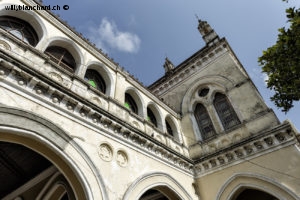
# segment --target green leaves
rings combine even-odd
[[[287,30],[284,28],[280,28],[276,44],[264,51],[262,56],[258,58],[258,62],[262,67],[262,71],[266,73],[269,78],[267,82],[267,87],[275,92],[274,96],[270,98],[275,104],[278,107],[282,109],[282,111],[287,112],[293,107],[293,101],[300,101],[300,9],[290,8],[286,10],[288,21],[290,24],[290,26]]]

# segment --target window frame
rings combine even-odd
[[[33,27],[27,22],[21,19],[11,16],[3,15],[5,16],[0,16],[0,27],[16,37],[26,43],[32,46],[36,46],[38,44],[39,40],[38,34],[37,33]],[[22,37],[20,37],[16,34],[13,33],[13,31],[15,31],[19,32]],[[1,24],[5,24],[5,20],[7,24],[6,27],[6,28]]]
[[[90,85],[101,92],[101,93],[105,94],[106,92],[106,85],[105,81],[101,75],[97,70],[93,69],[87,69],[85,75],[84,79],[90,84],[88,85]],[[94,81],[95,82],[95,86],[90,83],[90,81]]]
[[[158,127],[158,125],[156,117],[153,111],[148,107],[147,108],[147,120],[151,123],[156,127]]]
[[[130,94],[126,92],[125,95],[124,106],[134,113],[138,115],[138,107],[135,100],[134,99]]]
[[[59,46],[53,45],[55,46],[48,46],[44,52],[45,54],[49,56],[52,61],[64,69],[72,73],[74,73],[76,68],[76,63],[75,59],[71,53],[66,48]],[[56,56],[56,54],[59,55],[61,56]],[[66,60],[70,60],[68,61],[66,63]]]
[[[198,127],[199,130],[203,140],[204,141],[209,139],[215,137],[216,133],[216,131],[209,114],[206,108],[203,104],[199,103],[197,103],[194,110],[194,116],[196,120]]]
[[[218,92],[218,93],[215,94],[213,104],[219,118],[221,122],[224,129],[227,130],[241,123],[237,115],[228,99],[226,95],[223,94]]]

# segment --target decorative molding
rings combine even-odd
[[[7,50],[11,50],[11,48],[9,44],[3,40],[0,40],[0,48]]]
[[[219,47],[214,46],[214,48],[207,48],[206,50],[202,49],[189,58],[177,67],[175,69],[173,73],[166,78],[165,76],[160,79],[156,82],[152,84],[149,88],[155,95],[160,96],[162,95],[170,89],[184,81],[190,78],[192,74],[195,74],[196,72],[201,70],[211,62],[215,60],[216,58],[222,54],[223,54],[228,51],[227,45],[228,46],[227,42],[225,40],[221,40],[218,44]],[[184,64],[187,63],[189,64]]]
[[[3,60],[0,63],[0,72],[5,70],[5,76],[2,75],[6,83],[13,84],[15,88],[22,87],[24,92],[29,93],[33,97],[51,104],[56,105],[59,109],[67,114],[77,118],[86,123],[93,126],[97,129],[101,128],[105,130],[105,132],[111,132],[110,136],[114,137],[118,140],[122,140],[131,145],[147,153],[164,162],[169,163],[169,165],[182,170],[191,175],[193,174],[193,162],[187,157],[182,154],[183,150],[176,151],[162,143],[142,132],[133,126],[120,120],[98,107],[96,108],[90,104],[86,104],[85,100],[79,100],[72,97],[70,95],[59,90],[55,85],[49,84],[37,78],[33,75],[30,75],[19,68],[10,64]],[[21,86],[18,82],[20,73],[27,83]],[[104,153],[101,158],[106,160]],[[1,80],[1,74],[0,76],[0,82]]]
[[[98,152],[101,159],[107,162],[110,162],[112,160],[113,156],[113,151],[110,145],[106,143],[103,143],[100,145],[99,146]]]
[[[198,161],[196,161],[194,171],[195,169],[195,175],[199,177],[215,171],[221,168],[232,165],[260,156],[269,152],[283,147],[284,146],[296,143],[296,139],[293,133],[289,124],[282,124],[279,130],[275,130],[264,133],[248,138],[248,139],[230,147],[227,149],[221,150],[217,152],[211,156],[207,156]]]
[[[126,167],[127,166],[129,161],[128,156],[126,152],[122,150],[118,150],[116,154],[116,160],[119,166],[124,167]]]

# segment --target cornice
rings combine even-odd
[[[256,157],[258,157],[281,148],[297,143],[297,134],[292,127],[290,123],[286,122],[271,129],[256,135],[252,135],[244,140],[236,144],[224,149],[219,150],[216,152],[206,156],[202,157],[195,161],[195,173],[197,177],[200,177],[214,172],[229,166],[235,165],[242,162],[246,162]]]
[[[100,129],[102,133],[106,133],[115,140],[120,141],[147,154],[152,156],[161,161],[167,163],[171,166],[191,175],[193,174],[193,162],[187,157],[164,144],[152,137],[142,132],[128,123],[95,105],[83,98],[73,93],[69,90],[61,86],[52,80],[40,75],[38,71],[35,71],[21,62],[9,57],[0,49],[1,56],[0,65],[0,81],[5,83],[11,85],[18,90],[26,93],[35,99],[42,101],[54,108],[57,108],[61,112],[65,113],[65,116],[70,116],[76,119],[81,123],[89,125],[99,132]],[[74,136],[80,140],[84,140],[83,138]]]
[[[9,62],[2,59],[0,62],[0,81],[12,85],[17,90],[25,92],[31,96],[44,102],[54,108],[57,108],[67,116],[72,116],[82,123],[86,124],[103,133],[107,133],[110,137],[154,157],[159,160],[188,174],[200,177],[226,167],[260,156],[289,145],[295,144],[299,135],[297,136],[294,130],[288,122],[282,124],[267,131],[251,136],[240,142],[227,148],[219,150],[216,152],[205,156],[193,161],[187,157],[175,151],[169,147],[153,138],[113,115],[89,102],[77,95],[73,94],[69,91],[65,93],[58,84],[42,76],[37,76],[37,72],[35,72],[23,63],[17,61]],[[2,51],[1,57],[7,60],[14,60],[11,58],[9,59]],[[74,137],[84,141],[84,138],[79,138],[75,136]]]
[[[213,62],[216,58],[228,51],[229,47],[227,41],[223,38],[217,43],[211,46],[206,46],[187,59],[175,68],[172,71],[169,75],[165,75],[147,88],[152,91],[155,95],[160,96],[166,93],[166,92],[182,82],[190,78],[191,75],[196,73],[206,67],[209,63]]]

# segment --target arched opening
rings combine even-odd
[[[167,120],[165,120],[167,133],[171,136],[174,136],[174,133],[172,128],[170,124]]]
[[[167,115],[165,119],[166,130],[167,134],[175,138],[175,139],[179,140],[179,136],[177,127],[175,123],[175,121],[172,116],[168,115]]]
[[[229,178],[220,190],[217,195],[217,200],[245,200],[249,199],[261,200],[270,200],[289,199],[294,200],[298,199],[297,194],[293,193],[290,189],[278,181],[274,181],[274,179],[271,179],[262,175],[258,175],[251,173],[247,174],[236,174]]]
[[[237,116],[233,108],[228,99],[225,95],[217,92],[214,98],[214,106],[220,119],[225,130],[229,129],[235,126],[236,125],[240,124],[240,121]]]
[[[83,67],[79,67],[78,72],[78,76],[86,78],[88,71],[92,70],[93,72],[101,76],[101,78],[103,81],[105,85],[105,90],[104,94],[108,96],[111,96],[114,89],[114,82],[110,72],[108,68],[102,63],[92,61],[94,62],[90,62],[87,64],[87,68]],[[79,71],[84,70],[81,72]],[[77,61],[76,62],[77,64]]]
[[[239,193],[237,197],[232,199],[233,200],[254,200],[252,199],[259,200],[279,200],[279,199],[270,194],[259,190],[253,189],[246,189]]]
[[[134,88],[131,87],[125,90],[124,99],[124,106],[130,110],[134,113],[140,116],[143,116],[144,114],[143,108],[144,108],[143,104],[143,100],[141,96],[138,91]],[[133,110],[129,107],[132,106]],[[126,104],[129,103],[128,105]],[[134,107],[136,108],[133,108]]]
[[[157,121],[155,116],[152,110],[148,107],[147,108],[147,121],[148,121],[154,125],[156,128],[157,126]]]
[[[206,109],[202,104],[198,103],[195,108],[194,113],[195,118],[198,125],[199,130],[201,134],[203,140],[206,140],[213,137],[216,133],[212,122],[210,117]]]
[[[178,182],[173,178],[167,174],[163,173],[150,173],[140,177],[132,183],[125,193],[123,200],[143,200],[148,199],[145,197],[152,196],[156,196],[156,194],[158,198],[161,198],[171,200],[181,200],[183,199],[188,200],[193,199],[190,195],[179,182]],[[154,198],[147,198],[150,199],[156,199]]]
[[[48,197],[48,199],[63,200],[68,200],[75,199],[75,195],[70,185],[67,180],[57,168],[47,159],[29,148],[19,144],[8,142],[0,141],[0,182],[3,183],[0,188],[0,198],[4,200],[13,199],[42,199]],[[52,187],[53,185],[57,185],[57,187]]]
[[[32,26],[27,22],[18,18],[10,16],[1,16],[0,19],[0,27],[18,38],[24,42],[29,44],[33,46],[36,46],[38,42],[38,36],[36,32]]]
[[[70,52],[66,49],[62,47],[58,46],[49,46],[45,51],[45,52],[49,57],[50,55],[50,59],[64,69],[72,73],[74,73],[76,68],[76,63],[74,58]]]
[[[147,191],[138,199],[141,200],[168,200],[168,198],[162,194],[162,193],[157,190],[153,189],[151,189]]]
[[[125,93],[125,97],[124,106],[134,113],[137,114],[138,114],[138,108],[136,103],[132,96],[128,93]]]
[[[158,186],[151,188],[146,191],[140,196],[139,200],[180,200],[181,198],[173,191],[169,188],[165,186]]]
[[[104,80],[100,74],[95,70],[91,69],[88,69],[86,72],[85,76],[85,80],[93,87],[100,91],[101,92],[105,94],[106,92],[106,84]]]

